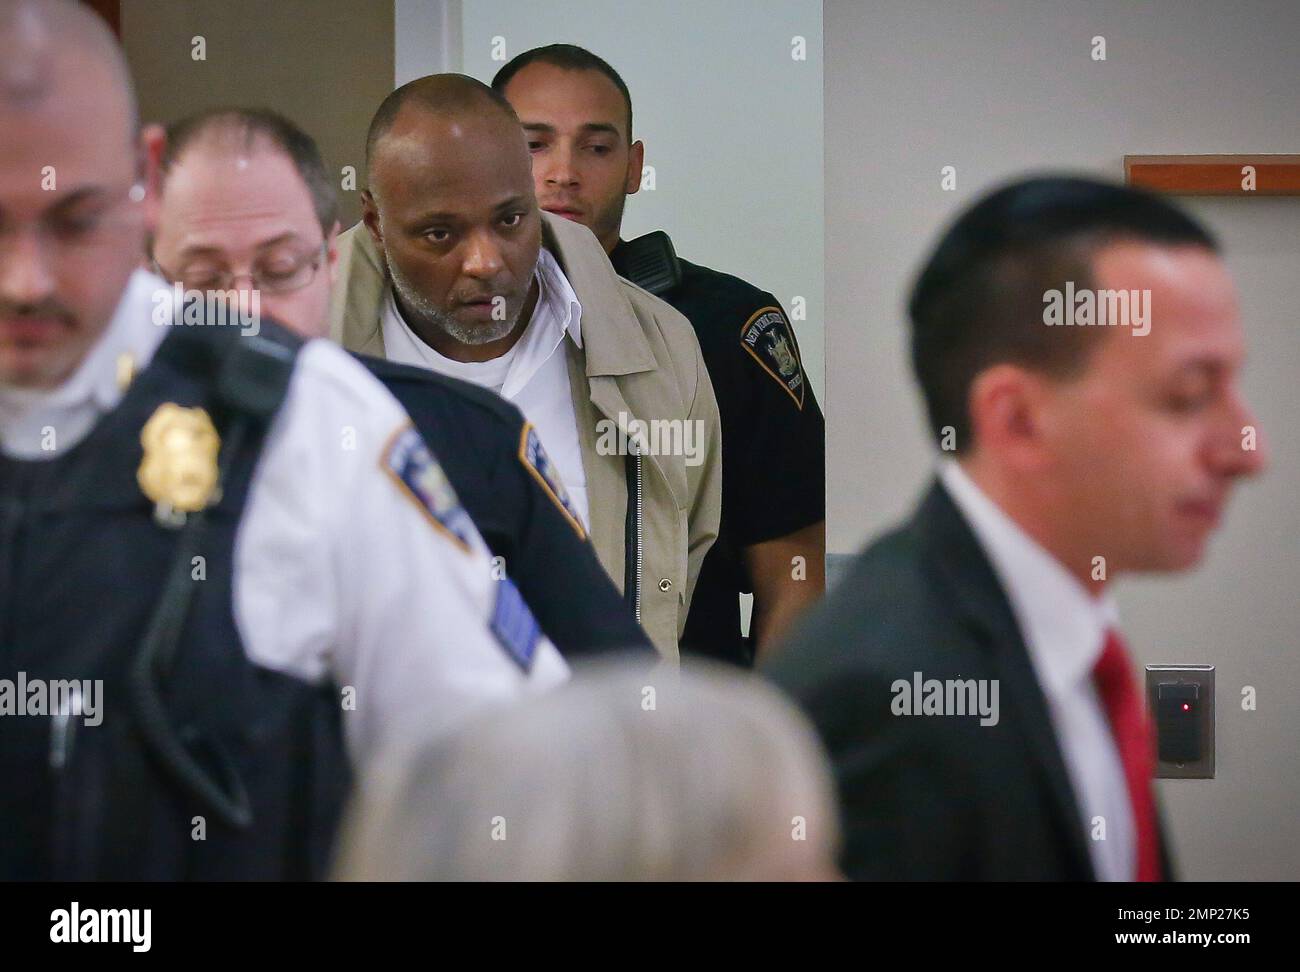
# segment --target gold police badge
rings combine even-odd
[[[156,504],[155,515],[170,525],[182,523],[187,513],[202,510],[218,492],[218,457],[220,438],[208,414],[200,407],[183,407],[173,403],[164,403],[158,407],[143,427],[140,438],[145,454],[137,473],[137,480],[144,494]]]

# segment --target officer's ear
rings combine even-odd
[[[641,186],[644,157],[644,144],[641,140],[637,140],[630,146],[625,184],[625,193],[629,195],[634,194],[639,190]]]
[[[136,180],[131,191],[131,199],[142,206],[144,224],[150,237],[155,234],[160,216],[162,187],[162,161],[166,144],[165,128],[157,124],[148,124],[141,129],[137,150]]]
[[[361,194],[362,210],[362,220],[378,251],[383,252],[383,243],[378,210],[373,195],[369,189],[364,189]]]

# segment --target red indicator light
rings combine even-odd
[[[1183,711],[1189,711],[1191,706],[1187,703],[1183,703],[1182,707]]]

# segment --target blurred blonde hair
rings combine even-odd
[[[421,744],[384,760],[364,782],[343,827],[336,877],[346,880],[698,880],[832,876],[838,834],[830,771],[810,725],[791,703],[758,677],[714,666],[645,671],[612,662],[579,669],[570,683],[546,695],[484,713],[453,736]]]

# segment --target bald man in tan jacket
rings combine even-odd
[[[517,189],[521,220],[540,219],[541,245],[528,305],[498,357],[536,353],[528,332],[558,306],[571,316],[550,358],[562,354],[568,379],[531,379],[528,393],[513,397],[510,378],[499,388],[541,430],[545,448],[525,457],[555,489],[593,543],[600,562],[627,599],[662,656],[674,660],[703,557],[717,537],[721,502],[721,433],[717,403],[690,323],[669,305],[616,275],[601,245],[586,227],[537,210],[522,131],[497,122],[499,106],[491,89],[458,91],[448,106],[446,88],[467,88],[468,77],[433,76],[396,90],[379,110],[369,138],[370,188],[364,195],[364,221],[340,235],[330,335],[352,351],[421,365],[473,381],[461,363],[492,364],[480,354],[462,355],[437,326],[444,308],[476,278],[462,261],[498,259],[483,255],[483,240],[500,233],[505,264],[510,260],[509,230],[469,228],[477,189],[494,199]],[[446,295],[433,295],[428,269],[438,261],[444,268],[453,245],[473,256],[454,255],[456,276]],[[456,210],[447,230],[407,229],[433,211]],[[573,421],[567,424],[550,419],[556,405],[567,415],[571,404]],[[577,433],[566,470],[566,428]],[[412,157],[435,172],[411,171]],[[473,242],[443,242],[458,233]],[[565,490],[567,479],[586,482]],[[545,399],[568,394],[568,403]]]

